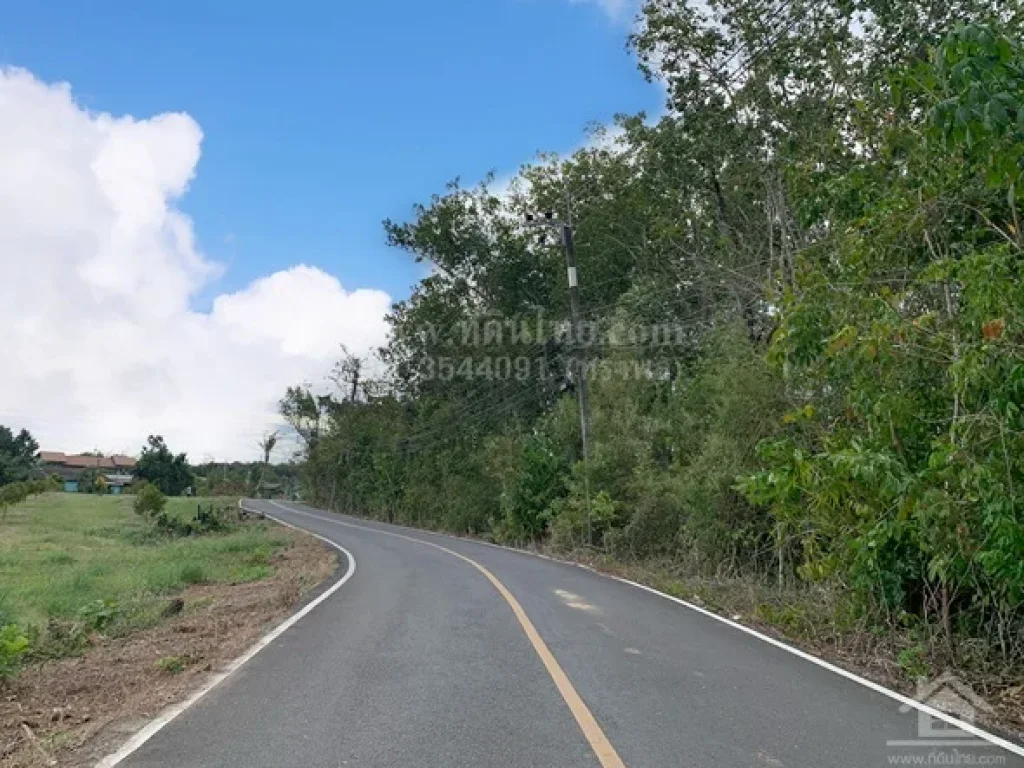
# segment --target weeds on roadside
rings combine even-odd
[[[30,645],[29,639],[22,629],[16,624],[10,623],[0,626],[0,681],[6,680],[14,676],[20,668],[23,657],[28,652]]]
[[[179,656],[166,656],[161,658],[156,662],[156,666],[163,671],[169,674],[178,674],[185,670],[185,661]]]
[[[155,486],[146,483],[137,492],[133,508],[136,513],[151,520],[158,532],[172,536],[183,537],[208,533],[223,532],[231,529],[233,510],[229,507],[219,507],[212,503],[206,505],[198,504],[195,516],[188,520],[183,520],[166,512],[167,497]]]

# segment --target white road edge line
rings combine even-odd
[[[210,678],[201,687],[185,700],[166,708],[117,750],[97,763],[95,768],[112,768],[127,758],[161,730],[254,657],[262,650],[335,593],[354,575],[356,568],[355,558],[347,549],[325,537],[284,521],[261,510],[253,510],[268,517],[285,526],[313,536],[342,552],[348,559],[348,570],[337,582],[298,611],[264,635],[240,657],[229,663],[227,667]],[[244,508],[240,500],[239,507]]]
[[[378,523],[420,533],[444,537],[487,546],[518,554],[532,556],[553,562],[577,567],[603,577],[611,579],[645,591],[671,601],[707,617],[747,634],[809,662],[905,705],[934,717],[1016,755],[1024,756],[1024,746],[1016,744],[919,701],[899,693],[749,627],[724,617],[697,605],[626,578],[600,572],[588,566],[538,553],[444,533],[440,533],[386,523]],[[324,517],[271,502],[275,506],[288,512],[304,515],[326,522],[331,522],[346,526],[381,532],[375,528]]]
[[[815,656],[744,625],[740,624],[694,604],[639,583],[610,574],[609,578],[665,598],[747,634],[809,662],[888,697],[902,704],[934,717],[1017,755],[1024,756],[1024,747],[1016,744],[919,701],[894,691]]]

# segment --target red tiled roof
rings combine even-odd
[[[67,466],[76,467],[111,467],[114,465],[105,458],[80,455],[72,455],[66,457],[64,462]]]
[[[59,452],[42,451],[40,455],[41,460],[48,463],[59,464],[69,467],[78,468],[124,469],[135,467],[137,462],[134,458],[122,455],[116,455],[108,457],[103,457],[80,455],[69,455]]]

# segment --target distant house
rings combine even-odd
[[[109,493],[119,494],[133,482],[132,472],[136,465],[136,460],[130,457],[121,455],[103,456],[81,455],[69,455],[61,452],[49,451],[41,451],[40,456],[42,468],[48,475],[58,475],[63,482],[65,492],[78,492],[83,475],[103,478]]]
[[[256,490],[256,497],[262,499],[284,499],[284,493],[283,484],[271,482],[261,481]]]
[[[131,486],[134,477],[130,474],[114,473],[109,474],[104,474],[103,477],[109,492],[115,495],[119,495],[127,488]]]

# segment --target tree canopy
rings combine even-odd
[[[849,610],[897,625],[933,627],[951,648],[955,637],[985,637],[1006,659],[1024,660],[1024,647],[1008,640],[1024,631],[1024,373],[1021,202],[1024,190],[1024,53],[1020,2],[889,0],[801,2],[649,0],[630,43],[644,72],[667,86],[668,109],[658,120],[628,115],[569,157],[544,157],[525,167],[507,189],[453,184],[401,221],[384,223],[390,243],[435,267],[392,312],[382,374],[354,389],[290,388],[281,409],[305,441],[305,487],[312,501],[332,508],[516,542],[595,548],[622,557],[666,560],[688,573],[832,587],[848,598]],[[563,253],[522,224],[527,214],[547,211],[573,218],[586,338],[570,338]],[[581,461],[573,358],[591,374],[593,445],[589,462]]]
[[[24,482],[30,478],[37,463],[39,445],[27,430],[22,429],[16,434],[8,427],[0,425],[0,486],[18,482]]]
[[[167,446],[163,437],[150,435],[145,446],[142,450],[135,469],[135,474],[138,479],[148,481],[166,495],[175,496],[185,493],[187,488],[194,487],[195,481],[185,453],[173,454]]]

